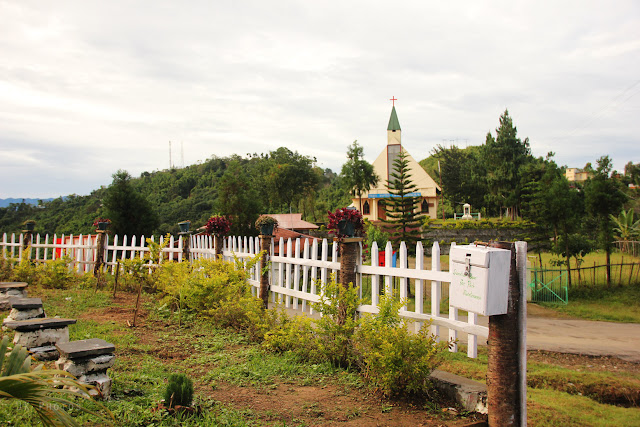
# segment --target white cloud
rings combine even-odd
[[[490,1],[456,4],[409,1],[392,5],[367,2],[216,2],[93,2],[65,1],[48,4],[0,1],[0,153],[9,153],[1,161],[12,165],[12,172],[0,171],[0,179],[13,185],[0,187],[0,197],[54,196],[71,193],[85,194],[100,184],[109,184],[112,172],[123,167],[135,176],[144,170],[162,169],[168,165],[168,140],[174,141],[174,160],[182,141],[187,165],[212,156],[269,151],[283,145],[316,158],[321,166],[340,170],[348,144],[357,138],[371,161],[384,148],[391,96],[395,96],[405,145],[417,160],[425,157],[436,144],[452,140],[461,145],[483,143],[486,133],[497,128],[499,115],[508,107],[521,137],[529,137],[536,156],[555,150],[558,163],[578,166],[610,153],[618,170],[628,161],[640,162],[637,148],[639,97],[624,90],[636,82],[640,59],[640,6],[635,2],[534,2]],[[40,173],[27,165],[43,156],[65,164],[57,169],[56,187],[37,185],[19,177]]]

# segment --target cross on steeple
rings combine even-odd
[[[395,105],[395,100],[397,100],[394,96],[389,100],[392,100],[393,104],[394,107]]]

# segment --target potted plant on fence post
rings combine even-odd
[[[261,273],[259,295],[263,302],[263,308],[268,308],[269,281],[268,276],[269,276],[268,265],[268,261],[274,229],[278,226],[278,222],[275,218],[265,215],[261,215],[257,220],[255,224],[256,228],[260,231],[260,249],[262,254],[261,265],[262,266]]]
[[[189,232],[191,222],[188,220],[184,221],[182,221],[178,223],[179,228],[181,233],[185,233]]]
[[[98,228],[95,230],[98,232],[102,232],[106,231],[108,227],[111,223],[111,220],[107,218],[98,218],[94,221],[93,226]]]
[[[230,230],[231,225],[231,221],[227,217],[219,215],[211,216],[207,222],[206,227],[206,234],[214,236],[215,243],[214,243],[216,259],[218,259],[222,253],[222,238],[228,234]]]
[[[340,265],[340,285],[346,289],[348,286],[357,286],[357,279],[356,271],[358,259],[358,255],[359,243],[363,241],[362,237],[353,237],[357,234],[360,235],[364,229],[364,222],[361,214],[356,208],[341,208],[333,212],[328,212],[329,223],[327,227],[331,233],[336,235],[335,239],[339,244],[339,248],[342,259]],[[342,324],[346,319],[342,318],[337,321]],[[339,311],[346,313],[346,310]]]
[[[261,215],[257,220],[255,224],[256,228],[259,230],[261,235],[268,236],[272,236],[274,231],[278,225],[278,221],[274,218],[270,216],[266,215]]]

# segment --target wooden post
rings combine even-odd
[[[191,232],[180,232],[179,234],[182,238],[183,242],[182,261],[190,262],[190,240]]]
[[[526,366],[526,348],[521,331],[523,297],[522,293],[521,278],[517,270],[515,245],[511,243],[496,242],[491,245],[493,247],[511,250],[511,264],[509,280],[509,290],[507,314],[489,316],[488,355],[487,381],[488,393],[488,421],[490,426],[519,426],[526,425],[526,417],[523,425],[523,411],[526,411],[526,389],[522,390],[524,382],[522,378],[523,373],[521,367],[523,350],[525,354],[524,362]],[[523,409],[523,400],[525,405]]]
[[[93,273],[94,277],[100,274],[102,267],[104,263],[104,253],[106,238],[106,230],[96,230],[97,234],[97,244],[96,261],[94,267]]]
[[[339,240],[339,245],[341,257],[339,279],[340,284],[344,289],[357,285],[357,273],[356,275],[359,243],[364,239],[355,237],[353,238],[343,238]],[[346,307],[341,307],[338,322],[341,325],[346,319]]]
[[[118,260],[116,266],[116,270],[114,284],[113,293],[113,297],[115,300],[118,284],[118,282],[120,270],[120,260]]]
[[[215,259],[220,261],[222,254],[223,239],[221,235],[216,234],[215,233],[214,238]]]
[[[260,235],[260,249],[262,253],[261,261],[260,266],[261,266],[260,281],[259,298],[262,299],[264,308],[267,309],[268,307],[269,283],[269,268],[267,268],[270,257],[270,252],[271,244],[273,237],[272,235]]]
[[[23,243],[22,248],[24,252],[30,245],[31,245],[33,232],[30,230],[22,230],[24,234],[23,235]],[[29,254],[26,255],[29,256]]]
[[[358,252],[358,243],[362,241],[362,238],[342,238],[339,243],[341,257],[339,279],[339,283],[344,287],[353,286],[357,284],[356,276],[356,272]]]

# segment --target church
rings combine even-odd
[[[363,217],[372,221],[384,220],[386,217],[384,209],[381,203],[383,199],[391,197],[386,187],[388,181],[393,170],[393,163],[400,153],[404,152],[409,163],[409,172],[411,181],[417,186],[417,191],[411,195],[420,197],[420,202],[416,208],[416,211],[433,219],[437,217],[437,209],[438,195],[441,189],[431,177],[407,151],[401,145],[401,129],[394,104],[391,113],[387,130],[387,144],[372,165],[379,178],[378,184],[367,192],[362,194],[362,211]],[[352,206],[360,207],[360,199],[354,196]]]

